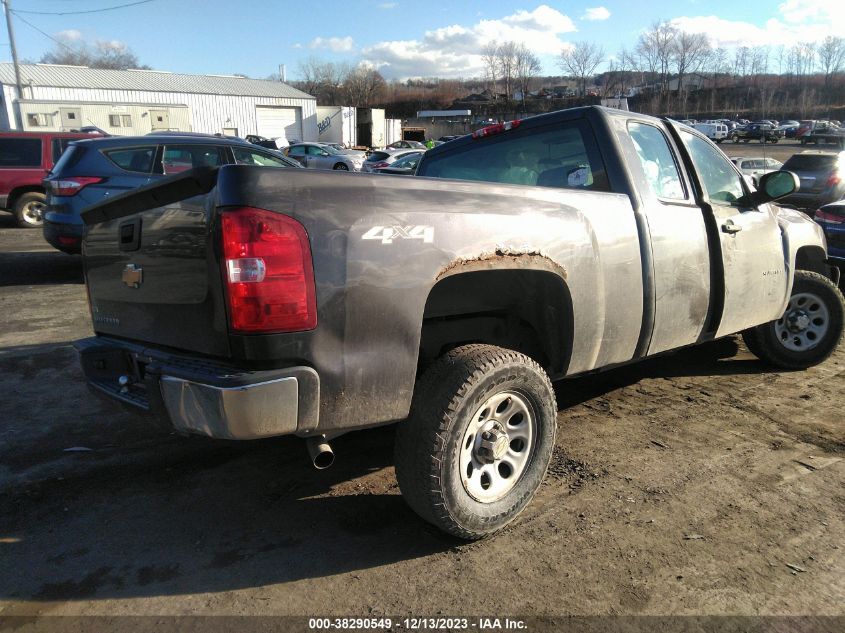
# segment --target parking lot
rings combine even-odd
[[[841,614],[845,598],[845,433],[843,426],[845,349],[840,348],[828,362],[806,372],[778,373],[763,367],[734,337],[629,367],[555,385],[559,407],[558,445],[547,481],[528,510],[500,535],[465,545],[431,529],[405,506],[394,479],[391,428],[349,434],[334,442],[337,462],[329,471],[314,471],[301,441],[290,438],[240,443],[181,437],[151,426],[112,403],[93,398],[85,388],[70,342],[92,334],[79,258],[58,253],[45,244],[38,230],[14,229],[11,216],[0,216],[0,301],[4,316],[0,332],[0,520],[0,615],[284,614],[413,615]],[[722,144],[727,153],[755,154],[762,146]],[[795,151],[780,144],[765,150],[782,161],[774,152]]]

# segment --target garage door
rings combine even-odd
[[[301,114],[300,108],[294,107],[270,106],[256,106],[258,128],[257,133],[268,138],[284,137],[290,142],[303,140]]]

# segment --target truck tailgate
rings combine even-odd
[[[168,203],[160,185],[152,199],[145,199],[145,187],[135,191],[125,203],[120,196],[105,205],[96,205],[82,214],[88,225],[83,244],[84,265],[94,329],[97,333],[217,356],[227,356],[229,351],[225,305],[219,266],[214,254],[213,225],[213,207],[202,193]],[[177,192],[169,198],[177,198],[186,192],[196,194],[198,190],[184,187],[186,178],[173,179]],[[206,174],[203,188],[210,188],[212,174]],[[151,206],[163,200],[165,205]]]

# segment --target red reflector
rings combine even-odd
[[[76,237],[60,236],[58,238],[59,243],[65,245],[74,245],[80,242],[80,238]]]
[[[71,196],[75,195],[85,187],[90,184],[100,183],[105,179],[98,177],[88,177],[81,176],[77,177],[67,177],[60,180],[51,180],[45,181],[50,184],[51,193],[58,196]]]
[[[504,132],[519,127],[521,120],[514,120],[498,124],[487,126],[472,133],[472,138],[475,139],[481,138]]]
[[[841,180],[839,175],[837,174],[832,174],[828,179],[827,183],[827,187],[831,187],[839,184]]]
[[[300,223],[287,216],[260,209],[244,207],[223,211],[221,215],[223,252],[224,256],[223,273],[227,291],[230,326],[233,331],[249,333],[268,332],[290,332],[314,329],[317,324],[315,289],[310,245],[306,231]]]

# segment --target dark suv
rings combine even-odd
[[[781,199],[778,203],[784,205],[812,211],[826,204],[842,199],[845,195],[845,152],[829,152],[808,150],[794,155],[786,161],[780,170],[794,172],[800,178],[800,187],[799,191]]]
[[[300,168],[299,164],[277,152],[248,143],[242,140],[206,135],[151,134],[137,137],[113,137],[72,143],[44,182],[47,192],[47,205],[44,215],[44,237],[51,245],[65,253],[80,254],[83,229],[81,211],[106,197],[145,185],[160,177],[202,166],[215,166],[227,164],[241,164],[291,168]]]
[[[90,138],[92,134],[63,132],[11,132],[0,134],[0,207],[13,212],[20,227],[36,227],[42,225],[42,214],[45,204],[45,193],[42,181],[71,141]]]

